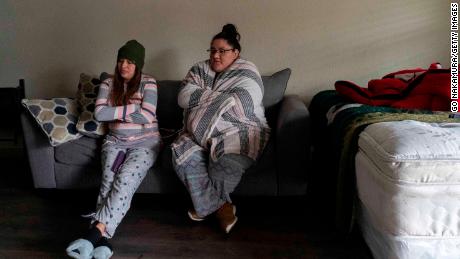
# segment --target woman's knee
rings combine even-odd
[[[240,178],[249,167],[253,164],[253,160],[246,156],[235,154],[226,154],[218,159],[216,162],[211,161],[209,167],[210,177],[215,178],[219,178],[223,176],[234,177]]]

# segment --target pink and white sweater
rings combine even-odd
[[[140,85],[138,91],[129,99],[129,104],[120,106],[114,106],[110,99],[110,95],[113,87],[113,78],[105,79],[101,84],[96,102],[95,113],[95,118],[99,121],[108,122],[109,130],[109,136],[113,137],[117,140],[124,142],[138,142],[147,137],[152,137],[159,141],[160,137],[156,115],[157,97],[157,87],[156,80],[150,76],[142,74]]]

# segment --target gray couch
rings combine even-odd
[[[266,195],[270,196],[291,195],[306,195],[307,177],[310,155],[309,126],[309,115],[305,104],[296,96],[284,96],[284,92],[290,73],[288,68],[272,75],[263,77],[265,88],[264,103],[267,119],[272,131],[272,136],[259,162],[247,170],[234,193],[238,195]],[[28,112],[24,111],[21,115],[25,144],[35,188],[79,189],[92,188],[98,188],[101,176],[100,163],[100,150],[102,139],[85,137],[54,147],[50,145],[45,135]],[[174,137],[165,135],[164,145],[156,163],[150,170],[137,192],[144,193],[178,193],[186,190],[178,179],[172,167],[170,144]],[[181,81],[159,81],[157,114],[160,128],[169,129],[180,129],[182,125],[182,111],[177,102],[177,95]]]

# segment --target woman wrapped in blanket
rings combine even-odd
[[[228,233],[237,221],[236,208],[232,203],[230,194],[239,183],[244,172],[257,160],[264,148],[269,138],[270,130],[266,122],[262,101],[264,89],[260,74],[254,64],[240,57],[241,47],[239,43],[240,36],[233,24],[228,24],[223,27],[222,31],[213,37],[209,51],[210,59],[194,64],[183,81],[178,97],[178,103],[184,110],[184,130],[172,145],[174,169],[190,194],[194,209],[188,211],[189,217],[195,221],[204,220],[208,215],[215,213],[223,230]]]
[[[96,102],[95,114],[96,120],[108,122],[109,132],[103,143],[101,160],[103,169],[102,180],[95,213],[90,215],[92,221],[88,232],[81,238],[76,240],[69,245],[66,251],[69,256],[75,258],[108,258],[113,254],[112,249],[107,239],[112,238],[117,227],[129,209],[132,197],[156,159],[159,151],[160,143],[160,138],[156,116],[157,92],[156,80],[152,77],[141,73],[144,62],[145,48],[135,40],[131,40],[119,49],[114,77],[104,80],[101,84]]]

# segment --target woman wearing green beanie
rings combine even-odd
[[[95,116],[97,120],[107,122],[109,127],[109,132],[104,140],[101,157],[103,171],[101,185],[95,212],[89,215],[91,222],[90,228],[84,236],[72,242],[66,249],[68,255],[73,258],[92,258],[101,259],[110,258],[113,253],[108,239],[113,237],[116,229],[128,211],[133,196],[149,169],[154,163],[158,155],[161,142],[156,115],[157,93],[157,87],[156,80],[150,76],[141,73],[144,64],[145,50],[143,46],[135,40],[130,40],[118,50],[117,61],[113,78],[108,78],[101,83],[96,103]]]

